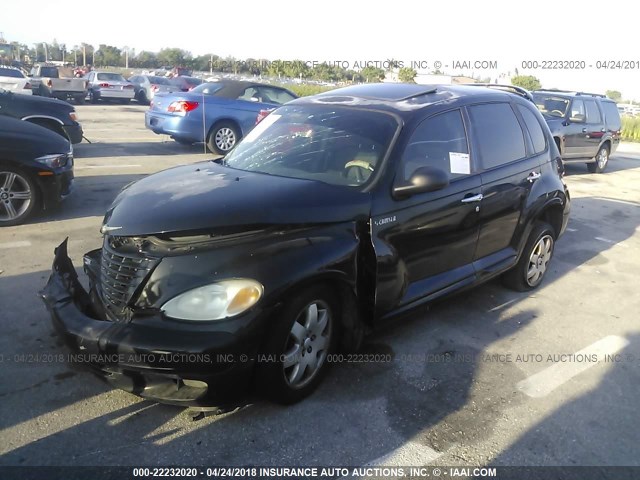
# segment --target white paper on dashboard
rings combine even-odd
[[[243,138],[243,143],[252,142],[260,136],[264,131],[281,118],[281,115],[271,113],[266,117],[252,129],[250,133]]]
[[[450,164],[450,170],[452,174],[470,174],[470,155],[466,153],[454,152],[449,152]]]

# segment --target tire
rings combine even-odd
[[[39,200],[39,191],[34,181],[31,177],[20,170],[14,167],[6,165],[0,165],[0,227],[20,224],[27,220],[35,210]]]
[[[97,104],[100,98],[99,94],[92,90],[89,91],[90,102],[93,104]]]
[[[150,103],[143,89],[138,92],[137,99],[138,103],[141,105],[149,105]]]
[[[596,162],[586,164],[589,172],[592,173],[603,173],[606,168],[608,164],[610,151],[608,145],[602,145],[599,150],[595,157]]]
[[[118,103],[123,104],[121,105],[126,105],[130,104],[130,99],[120,99]]]
[[[331,364],[327,359],[328,355],[334,351],[339,334],[340,316],[339,304],[333,291],[327,286],[316,286],[304,290],[293,296],[281,313],[273,318],[274,323],[270,328],[269,336],[262,350],[268,360],[257,364],[256,385],[259,391],[276,403],[291,404],[300,401],[312,393],[319,385]]]
[[[82,96],[78,96],[74,97],[74,100],[75,104],[80,105],[84,105],[85,103],[85,97],[83,94]]]
[[[223,121],[214,125],[210,131],[207,140],[207,147],[212,152],[221,155],[225,155],[235,147],[241,137],[240,132],[237,126],[231,122]]]
[[[510,270],[503,275],[502,279],[504,285],[517,291],[527,291],[535,289],[541,284],[548,267],[550,261],[553,255],[556,235],[554,230],[549,224],[542,222],[538,222],[534,226],[526,243],[521,256],[517,264]]]
[[[42,119],[30,119],[29,122],[33,124],[38,125],[51,131],[58,134],[67,140],[69,139],[66,134],[62,128],[59,124],[52,120]]]

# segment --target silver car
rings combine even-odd
[[[171,84],[167,78],[149,75],[139,75],[129,78],[129,81],[134,84],[135,94],[135,98],[140,104],[149,105],[155,94],[159,92],[167,93],[171,93],[181,90],[176,86]]]
[[[134,84],[124,79],[122,75],[115,73],[92,71],[87,75],[88,87],[88,96],[92,103],[96,103],[100,100],[115,100],[126,105],[129,101],[134,98],[135,92]]]

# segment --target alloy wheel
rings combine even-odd
[[[598,153],[596,157],[597,164],[599,169],[602,170],[605,168],[608,162],[608,151],[606,148],[602,148]]]
[[[16,219],[25,214],[29,207],[32,201],[32,194],[31,189],[27,180],[19,174],[11,171],[0,171],[0,221],[8,222]]]
[[[236,141],[236,136],[234,132],[231,128],[225,127],[221,127],[215,134],[215,143],[218,148],[222,151],[226,151],[230,150],[235,145]]]
[[[282,359],[283,372],[287,383],[291,388],[297,389],[302,388],[313,380],[320,370],[326,359],[330,344],[333,326],[331,311],[327,303],[321,300],[315,300],[301,310],[293,325],[289,334]]]
[[[545,235],[539,239],[532,251],[530,256],[526,279],[527,283],[532,287],[538,285],[541,281],[545,273],[553,252],[553,237],[550,235]]]

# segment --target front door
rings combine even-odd
[[[414,130],[404,150],[396,175],[396,182],[405,183],[417,168],[424,166],[437,167],[449,174],[450,182],[444,189],[414,195],[408,198],[390,201],[386,198],[374,199],[371,222],[372,238],[377,259],[376,286],[376,314],[382,315],[407,308],[473,281],[474,273],[472,263],[478,235],[478,214],[481,189],[481,180],[471,162],[462,111],[455,109],[426,119]]]

